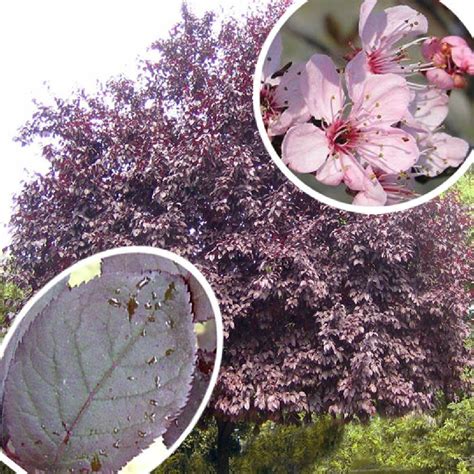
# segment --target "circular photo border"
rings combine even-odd
[[[260,136],[269,155],[283,174],[302,191],[313,198],[323,203],[341,210],[368,215],[379,215],[405,211],[424,204],[446,192],[450,188],[469,170],[474,161],[474,151],[472,150],[462,165],[445,181],[436,188],[423,195],[406,202],[387,206],[362,206],[345,203],[324,195],[307,185],[292,172],[278,155],[273,146],[267,134],[260,110],[260,99],[261,79],[266,58],[273,42],[280,31],[287,22],[302,6],[310,0],[297,0],[285,13],[279,20],[269,34],[260,53],[255,70],[253,86],[253,107],[255,119]],[[474,15],[469,15],[474,12],[474,5],[461,5],[462,2],[454,0],[440,0],[442,4],[451,10],[461,20],[472,35],[474,31]]]
[[[154,255],[169,260],[188,271],[195,277],[205,292],[211,305],[215,321],[216,337],[216,354],[213,368],[209,383],[204,396],[200,403],[189,424],[176,441],[166,451],[165,455],[156,457],[157,465],[151,466],[148,458],[149,454],[148,450],[153,449],[153,444],[129,462],[146,464],[143,469],[152,470],[158,467],[175,452],[194,428],[202,415],[209,402],[217,380],[222,360],[223,346],[223,326],[222,317],[218,302],[213,290],[202,273],[192,263],[180,256],[166,250],[143,246],[131,246],[129,247],[121,247],[100,252],[77,262],[56,276],[32,297],[28,301],[18,314],[0,345],[0,360],[4,356],[6,347],[13,338],[21,322],[33,306],[57,284],[77,270],[106,257],[136,253]],[[0,461],[16,472],[22,474],[27,472],[7,456],[4,452],[0,449]]]

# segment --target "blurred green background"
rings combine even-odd
[[[344,66],[347,62],[342,58],[350,51],[349,42],[359,47],[358,30],[359,11],[362,0],[308,0],[290,19],[281,30],[284,49],[283,50],[282,63],[307,61],[314,53],[328,54],[340,66]],[[471,36],[460,20],[448,9],[437,0],[408,0],[403,2],[391,0],[379,0],[375,10],[379,11],[392,6],[407,5],[421,12],[427,17],[429,24],[428,35],[443,37],[449,35],[460,35],[474,46]],[[471,78],[468,89],[452,91],[450,98],[450,108],[449,115],[445,123],[445,132],[464,139],[472,145],[474,141],[474,129],[472,125],[474,113],[474,78]],[[334,187],[321,184],[311,175],[297,175],[300,179],[314,189],[334,199],[348,203],[352,202],[352,197],[347,194],[344,186]],[[437,178],[424,180],[426,182],[416,182],[415,189],[417,193],[424,194],[435,189],[456,171],[451,168]],[[410,50],[411,55],[418,51],[416,47]]]

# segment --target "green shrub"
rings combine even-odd
[[[6,331],[10,322],[8,317],[10,312],[13,311],[13,307],[16,302],[20,301],[23,297],[23,292],[16,286],[8,282],[4,273],[0,261],[0,338],[4,338],[3,337]]]
[[[320,474],[325,473],[341,473],[352,472],[356,469],[360,472],[370,468],[378,468],[384,472],[391,468],[421,473],[453,473],[468,474],[474,466],[474,443],[472,434],[474,430],[474,397],[455,404],[451,404],[436,417],[413,415],[397,419],[384,419],[377,417],[368,426],[354,422],[347,427],[338,451],[317,463],[313,472]]]
[[[177,451],[158,468],[152,473],[157,474],[182,474],[186,473],[201,474],[215,474],[214,461],[214,452],[216,448],[215,444],[217,437],[217,426],[213,419],[208,420],[204,419],[192,432],[181,445]]]
[[[242,448],[242,456],[233,460],[231,472],[247,474],[269,474],[308,473],[313,471],[314,464],[320,457],[333,450],[337,445],[343,430],[341,424],[327,416],[319,418],[314,424],[283,425],[270,422],[263,424],[258,434],[247,440],[247,444]]]
[[[0,474],[7,474],[14,473],[14,471],[4,464],[2,463],[0,463]]]
[[[474,204],[474,172],[470,171],[461,178],[456,185],[456,189],[457,189],[460,195],[461,200],[467,204],[472,205]]]

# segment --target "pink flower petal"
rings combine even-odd
[[[452,167],[457,167],[461,165],[466,158],[469,151],[469,145],[465,140],[455,137],[454,137],[442,132],[433,135],[431,142],[436,147],[435,154],[442,159],[447,161],[448,165]]]
[[[428,29],[428,23],[426,18],[420,13],[407,6],[398,6],[389,8],[382,12],[374,12],[373,9],[376,2],[367,0],[362,5],[359,27],[359,31],[364,49],[370,51],[383,48],[388,49],[403,38],[407,38],[421,34],[425,34]]]
[[[282,52],[282,39],[279,33],[275,38],[270,48],[266,57],[265,62],[263,66],[263,82],[270,82],[272,75],[280,69],[280,64]]]
[[[359,96],[360,92],[360,88],[370,73],[367,60],[367,56],[365,51],[360,51],[347,65],[345,71],[345,77],[349,95],[350,97],[354,97]]]
[[[300,79],[301,75],[306,73],[305,63],[290,66],[281,76],[271,80],[262,90],[269,103],[271,106],[268,111],[264,112],[264,120],[267,128],[267,132],[270,137],[282,135],[292,126],[301,123],[307,122],[311,117],[300,89]]]
[[[304,123],[308,121],[311,117],[306,104],[303,98],[299,97],[292,101],[289,107],[282,113],[278,119],[270,123],[268,127],[267,132],[270,137],[282,135],[286,133],[288,129],[297,124]]]
[[[416,121],[411,115],[412,114],[407,114],[407,118],[404,119],[404,123],[401,125],[401,129],[405,131],[411,135],[418,140],[422,136],[431,133],[430,129],[425,125],[420,122]]]
[[[418,160],[420,153],[414,137],[403,130],[394,128],[386,128],[375,131],[371,131],[364,136],[365,142],[360,145],[358,151],[359,155],[369,163],[383,171],[393,175],[410,169]]]
[[[385,12],[374,12],[373,10],[378,0],[365,0],[362,4],[360,9],[359,28],[359,34],[361,38],[363,49],[367,51],[370,51],[377,48],[380,44],[381,31],[386,23],[386,17]]]
[[[340,185],[343,179],[344,173],[340,157],[337,155],[328,158],[322,167],[318,171],[316,176],[317,180],[327,185],[335,186]]]
[[[369,180],[368,172],[353,158],[348,156],[342,156],[342,167],[344,172],[344,176],[343,180],[347,187],[354,191],[359,191],[364,190],[367,184],[367,180]]]
[[[441,43],[440,39],[436,37],[432,37],[432,38],[427,39],[423,44],[421,49],[423,57],[428,60],[430,60],[437,54],[441,52],[442,43]]]
[[[354,205],[367,206],[385,206],[387,203],[387,194],[375,176],[374,175],[373,179],[368,179],[365,189],[357,194],[354,199],[353,202]]]
[[[409,38],[414,36],[426,34],[428,30],[428,21],[426,17],[419,12],[405,5],[402,5],[389,8],[385,10],[387,17],[387,24],[382,33],[389,38],[390,44],[394,44],[395,43],[403,38]]]
[[[276,87],[274,99],[277,106],[284,111],[268,124],[267,132],[270,137],[274,136],[283,135],[288,129],[294,125],[307,122],[311,117],[305,101],[302,95],[300,87],[300,79],[301,75],[306,73],[305,64],[297,64],[290,67],[286,73],[281,78],[280,84]]]
[[[341,86],[341,77],[337,71],[334,63],[330,57],[325,55],[315,54],[309,61],[306,66],[306,74],[303,75],[301,81],[301,89],[309,110],[313,117],[320,119],[325,119],[327,123],[332,123],[343,106],[344,100],[344,93]]]
[[[288,107],[294,100],[302,99],[301,84],[300,79],[302,75],[306,73],[306,69],[305,64],[301,63],[293,65],[284,73],[276,90],[275,95],[275,100],[279,107]]]
[[[425,90],[420,90],[412,93],[412,99],[408,109],[412,119],[417,122],[433,130],[443,123],[448,114],[449,108],[449,97],[445,91],[435,88],[429,88]]]
[[[428,176],[436,176],[441,173],[449,167],[457,168],[463,163],[467,156],[469,151],[469,145],[465,140],[451,136],[445,133],[436,133],[429,136],[424,140],[423,144],[429,151],[421,157],[419,164]]]
[[[452,35],[454,36],[447,36],[442,39],[441,42],[449,44],[452,47],[459,47],[468,46],[468,44],[462,37],[456,36]]]
[[[433,84],[437,87],[443,90],[450,90],[454,88],[454,81],[452,77],[445,71],[441,69],[433,69],[426,72],[426,77],[429,82]]]
[[[362,38],[363,43],[366,44],[366,38],[363,37],[364,33],[368,36],[368,28],[366,27],[367,21],[377,3],[377,0],[365,0],[361,5],[360,9],[359,24],[359,33]],[[370,38],[367,38],[367,44],[370,40]]]
[[[284,162],[291,170],[301,173],[311,173],[317,171],[326,160],[329,153],[329,149],[327,139],[324,133],[318,128],[311,124],[304,124],[295,126],[289,130],[284,139],[282,145],[282,158]]]
[[[452,49],[452,57],[454,62],[462,71],[474,76],[474,52],[467,46],[459,46]]]
[[[390,125],[399,121],[405,116],[410,100],[410,92],[406,81],[403,77],[392,74],[374,75],[368,77],[361,87],[353,90],[354,96],[351,97],[355,105],[350,115],[358,122],[365,123],[369,126],[374,124],[381,125]]]

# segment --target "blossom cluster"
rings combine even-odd
[[[307,63],[281,66],[282,43],[279,34],[270,48],[264,65],[260,95],[262,117],[270,140],[281,136],[281,158],[292,171],[312,174],[323,184],[335,186],[344,184],[355,205],[380,206],[396,204],[415,198],[414,179],[421,176],[435,177],[451,167],[459,167],[467,157],[470,147],[465,140],[451,136],[443,131],[443,123],[448,115],[450,90],[467,87],[467,76],[474,74],[474,54],[464,39],[454,36],[440,38],[427,36],[428,22],[424,15],[405,5],[375,11],[377,0],[364,0],[360,8],[359,31],[361,47],[353,50],[344,69],[339,69],[329,56],[315,53]]]

